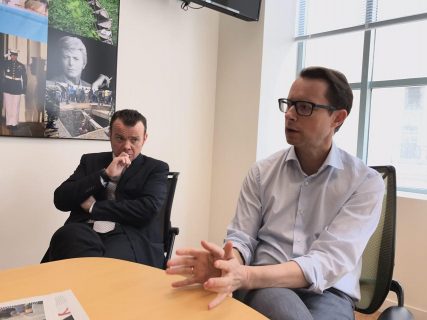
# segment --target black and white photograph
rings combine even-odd
[[[45,137],[54,138],[69,138],[107,140],[109,119],[115,108],[116,68],[116,63],[110,63],[117,60],[117,47],[91,39],[77,36],[50,28],[48,39],[48,51],[45,114]]]

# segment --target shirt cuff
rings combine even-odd
[[[93,207],[96,202],[95,200],[90,207],[88,211],[91,215],[92,211]]]

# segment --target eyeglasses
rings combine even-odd
[[[332,111],[334,111],[338,109],[336,108],[331,106],[321,105],[306,101],[294,101],[289,99],[283,98],[279,98],[281,99],[278,99],[280,111],[286,113],[289,111],[292,106],[295,106],[295,109],[298,115],[303,116],[311,116],[312,113],[314,108],[319,108],[326,109]]]

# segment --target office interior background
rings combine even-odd
[[[406,304],[417,319],[427,319],[427,302],[425,298],[427,255],[424,245],[427,241],[427,176],[427,40],[427,6],[424,0],[307,1],[307,8],[300,7],[305,1],[291,1],[263,0],[259,22],[247,22],[207,9],[182,11],[180,0],[121,0],[118,58],[117,109],[136,108],[148,118],[148,138],[143,153],[169,162],[171,171],[180,171],[172,214],[173,224],[181,229],[175,247],[198,246],[202,238],[221,244],[228,223],[233,215],[242,180],[252,163],[286,146],[283,115],[278,111],[277,98],[286,96],[299,67],[317,64],[336,68],[347,74],[355,93],[354,110],[336,137],[337,145],[363,158],[370,164],[391,164],[396,165],[399,185],[397,243],[394,277],[404,286]],[[1,137],[0,178],[0,270],[39,263],[55,230],[64,223],[67,215],[56,210],[53,204],[53,190],[72,173],[83,153],[110,150],[109,142],[103,141]],[[342,19],[332,19],[324,4],[314,8],[315,3],[334,3]],[[366,7],[373,4],[391,10],[377,11],[373,20],[367,20]],[[360,25],[365,27],[335,31]],[[375,19],[389,22],[379,24]]]

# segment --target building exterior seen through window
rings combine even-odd
[[[349,117],[334,139],[340,147],[361,158],[369,165],[392,165],[396,167],[398,190],[416,193],[427,194],[427,38],[422,30],[427,30],[427,1],[421,0],[356,0],[352,1],[330,0],[299,0],[295,40],[298,42],[298,71],[306,66],[320,65],[340,70],[346,75],[353,89],[354,97],[353,108]]]

